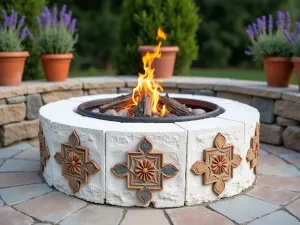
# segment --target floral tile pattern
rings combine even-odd
[[[233,178],[233,168],[236,168],[240,164],[242,160],[240,156],[234,153],[234,146],[231,144],[226,144],[226,138],[222,134],[218,133],[214,141],[214,148],[204,149],[204,161],[199,160],[194,163],[191,169],[195,175],[204,175],[203,183],[206,185],[209,184],[214,184],[213,188],[215,193],[219,195],[224,191],[225,187],[225,181],[229,180]]]
[[[127,177],[127,189],[134,189],[138,190],[137,197],[141,202],[145,204],[152,200],[152,190],[163,190],[163,183],[164,177],[173,177],[178,173],[178,169],[174,165],[170,164],[164,164],[163,155],[165,153],[158,153],[152,152],[153,145],[150,140],[144,137],[138,145],[138,151],[131,151],[127,152],[127,164],[123,163],[118,163],[112,168],[112,172],[119,177]]]
[[[80,145],[80,139],[77,133],[74,130],[69,137],[68,143],[61,145],[61,153],[57,152],[54,157],[57,163],[61,164],[62,174],[65,178],[69,179],[69,185],[74,194],[80,190],[80,184],[83,183],[88,184],[88,177],[94,174],[100,170],[99,166],[93,161],[88,159],[88,149]]]

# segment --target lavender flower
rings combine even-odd
[[[259,34],[258,27],[257,29],[257,24],[253,23],[252,26],[253,31],[255,36],[258,36]]]
[[[72,19],[72,21],[69,27],[69,31],[72,33],[75,33],[76,29],[76,27],[77,19]]]
[[[269,33],[271,33],[273,28],[273,17],[270,13],[269,15],[268,22],[268,27]]]
[[[300,22],[296,22],[296,33],[299,34],[300,32]]]
[[[76,28],[77,19],[72,18],[72,11],[67,11],[67,6],[65,4],[58,13],[57,7],[53,7],[50,11],[46,6],[43,12],[40,16],[36,18],[37,23],[39,27],[39,35],[37,39],[35,39],[36,45],[39,49],[42,54],[70,53],[73,49],[73,47],[77,41],[77,36],[76,32],[78,31]],[[31,34],[27,34],[28,36]]]
[[[26,17],[27,16],[22,16],[19,21],[18,27],[22,27],[24,24]]]
[[[279,11],[278,12],[278,16],[276,24],[277,25],[277,29],[284,29],[285,21],[285,14],[283,12]]]
[[[52,21],[52,25],[55,26],[57,26],[57,8],[56,5],[53,9]]]
[[[41,20],[39,16],[36,17],[36,23],[37,21],[38,28],[42,28],[42,25]]]
[[[60,21],[63,21],[65,14],[67,6],[65,5],[64,4],[60,12]]]
[[[291,28],[291,17],[289,12],[286,12],[286,27],[285,27],[287,31],[288,29],[288,32]]]
[[[252,53],[250,50],[245,50],[245,54],[249,56],[253,54]]]
[[[286,30],[284,30],[283,33],[286,38],[290,44],[294,44],[295,43],[293,38],[291,37],[290,33]]]

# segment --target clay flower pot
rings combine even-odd
[[[300,57],[293,57],[292,60],[295,70],[297,78],[299,89],[300,92]]]
[[[29,55],[30,54],[26,51],[22,51],[24,52],[0,52],[0,86],[17,86],[21,83],[26,59]]]
[[[293,73],[293,63],[292,63],[290,58],[278,57],[269,57],[267,58],[263,58],[262,61],[264,65],[264,71],[265,73],[268,86],[279,87],[288,87],[291,81]]]
[[[68,76],[71,61],[73,58],[73,54],[69,53],[71,54],[51,54],[41,55],[41,58],[45,74],[48,81],[57,82],[66,80]]]
[[[176,55],[179,50],[180,49],[176,46],[164,46],[160,48],[161,54],[161,58],[158,58],[154,59],[152,66],[155,70],[154,75],[155,73],[155,78],[168,78],[173,76],[174,67],[176,58]],[[148,52],[153,53],[155,47],[153,46],[140,46],[138,50],[141,53],[142,57]]]

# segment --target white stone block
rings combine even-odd
[[[225,119],[212,118],[202,120],[177,123],[175,123],[188,131],[187,161],[186,174],[186,205],[192,205],[199,204],[203,202],[210,202],[225,197],[229,197],[239,193],[250,186],[253,182],[255,178],[253,172],[249,169],[249,165],[246,161],[245,157],[249,148],[250,147],[245,145],[245,127],[244,123]],[[233,179],[225,181],[225,190],[218,196],[213,191],[212,184],[206,185],[202,184],[203,176],[196,176],[191,170],[194,163],[198,160],[204,160],[204,149],[213,148],[214,146],[214,140],[218,132],[225,136],[227,144],[234,144],[234,154],[238,154],[242,158],[242,162],[238,167],[233,169]]]
[[[138,144],[142,139],[145,136],[151,140],[153,144],[153,153],[158,152],[162,152],[164,155],[164,164],[171,163],[180,171],[173,178],[165,178],[163,182],[163,190],[159,191],[152,191],[152,202],[155,208],[170,207],[178,207],[184,205],[185,177],[186,151],[186,142],[187,138],[186,133],[184,130],[173,124],[146,124],[136,123],[132,124],[128,123],[124,123],[115,131],[107,131],[106,136],[106,202],[113,205],[128,206],[148,206],[149,204],[144,204],[137,199],[137,190],[128,190],[126,184],[126,179],[118,177],[111,172],[114,165],[121,162],[126,163],[126,155],[127,151],[137,151]]]

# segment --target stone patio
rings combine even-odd
[[[187,207],[159,210],[151,208],[124,208],[105,205],[95,205],[61,193],[44,183],[44,179],[39,171],[39,149],[35,146],[39,143],[33,143],[34,147],[26,142],[5,148],[0,148],[0,225],[60,224],[65,225],[92,225],[96,224],[107,225],[140,225],[142,220],[143,225],[230,225],[238,224],[245,225],[300,225],[300,153],[285,148],[265,144],[261,144],[259,174],[254,186],[238,196],[228,199],[192,207]]]

